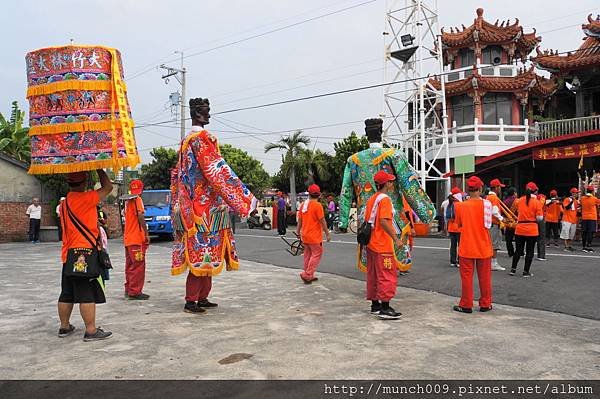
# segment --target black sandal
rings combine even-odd
[[[470,308],[464,308],[460,306],[455,305],[454,307],[453,305],[453,310],[458,312],[467,313],[472,313],[472,309]]]

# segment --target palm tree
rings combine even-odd
[[[23,127],[23,124],[25,113],[19,109],[16,101],[13,101],[10,120],[6,120],[4,116],[0,113],[0,151],[1,151],[21,161],[29,161],[31,155],[30,144],[30,140],[28,134],[29,129],[27,127]]]
[[[296,212],[296,194],[295,177],[296,171],[301,162],[300,155],[305,146],[310,142],[310,138],[302,135],[302,131],[299,130],[294,133],[286,137],[282,137],[278,142],[265,144],[265,153],[275,149],[286,152],[282,157],[282,165],[281,169],[283,173],[289,176],[290,184],[290,199],[292,211]]]
[[[305,165],[307,169],[308,179],[308,185],[314,184],[316,182],[315,175],[322,181],[326,181],[330,179],[331,175],[331,157],[326,153],[319,149],[313,150],[307,149],[303,149],[300,154],[301,163]]]

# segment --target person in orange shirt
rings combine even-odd
[[[104,171],[100,169],[97,172],[101,185],[98,190],[87,191],[89,176],[88,172],[79,172],[67,174],[67,180],[70,190],[62,204],[60,210],[63,237],[62,244],[61,259],[63,264],[61,286],[61,293],[58,300],[58,313],[60,321],[58,336],[63,338],[74,333],[75,327],[69,323],[74,303],[79,303],[80,313],[85,325],[84,341],[95,341],[110,338],[112,333],[96,327],[96,304],[105,303],[104,284],[101,276],[91,279],[69,276],[65,274],[68,250],[75,248],[92,248],[91,244],[74,224],[69,215],[83,225],[82,230],[87,230],[94,237],[99,237],[99,232],[96,205],[112,191],[112,184]]]
[[[512,260],[512,265],[510,275],[515,275],[518,263],[521,257],[525,254],[525,264],[523,273],[523,277],[531,277],[534,275],[530,271],[531,264],[534,256],[535,245],[537,242],[539,233],[538,222],[543,220],[543,213],[542,204],[537,200],[536,195],[538,188],[534,182],[529,182],[526,186],[525,195],[520,198],[517,205],[517,225],[515,231],[515,236],[516,250]]]
[[[124,286],[126,299],[135,300],[148,300],[150,296],[142,292],[145,278],[145,256],[147,248],[149,244],[149,237],[144,215],[144,206],[141,195],[144,186],[142,180],[132,180],[129,186],[130,194],[136,196],[127,200],[125,204],[125,218],[124,235],[125,257],[125,281]]]
[[[456,209],[462,201],[462,195],[461,190],[457,187],[453,187],[451,190],[451,194],[448,198],[449,202],[445,212],[445,218],[447,221],[447,226],[446,228],[450,237],[450,267],[459,267],[458,264],[457,250],[460,242],[460,230],[456,222]]]
[[[594,186],[590,185],[586,187],[586,195],[580,199],[582,212],[581,216],[582,238],[583,252],[595,252],[591,246],[594,234],[597,230],[598,214],[598,206],[600,206],[600,200],[594,194]]]
[[[563,200],[563,209],[562,224],[560,238],[564,240],[565,246],[564,251],[570,252],[574,251],[571,243],[575,236],[577,223],[577,210],[579,206],[578,196],[579,190],[575,187],[570,190],[570,196]]]
[[[546,227],[545,220],[540,220],[542,221],[538,221],[538,239],[536,244],[537,252],[537,261],[546,261]],[[536,198],[540,203],[542,207],[542,212],[545,217],[545,206],[547,197],[542,193],[538,191],[536,194]]]
[[[547,246],[550,246],[550,238],[554,239],[553,240],[553,244],[556,248],[560,245],[558,243],[559,235],[560,217],[562,210],[562,205],[557,195],[557,191],[553,189],[550,192],[550,198],[545,200],[545,213],[544,217],[546,224],[546,230]]]
[[[479,304],[481,313],[492,310],[491,260],[493,255],[493,249],[489,230],[492,224],[492,205],[490,201],[482,199],[483,181],[476,176],[471,176],[467,181],[467,186],[469,198],[461,203],[456,210],[456,220],[461,236],[458,252],[460,265],[461,287],[461,298],[458,306],[453,307],[454,311],[465,313],[472,313],[473,299],[473,272],[476,267],[479,282],[480,292]]]
[[[394,252],[394,245],[398,247],[403,244],[399,237],[398,227],[394,225],[393,216],[394,212],[392,202],[387,193],[394,188],[395,176],[383,170],[379,170],[373,177],[377,188],[377,193],[371,196],[366,204],[365,213],[365,218],[372,226],[371,236],[366,250],[367,254],[367,300],[371,300],[371,313],[378,315],[380,319],[399,319],[401,315],[388,304],[395,295],[397,284],[397,267]]]
[[[300,276],[306,285],[318,280],[314,275],[319,265],[323,252],[323,248],[322,243],[323,239],[322,234],[325,233],[328,243],[331,239],[330,233],[326,222],[323,208],[321,204],[318,200],[321,195],[319,185],[313,184],[307,188],[310,198],[303,203],[298,211],[297,235],[301,238],[304,248],[304,269]]]
[[[502,235],[500,224],[504,219],[501,213],[502,208],[500,204],[501,200],[501,192],[505,185],[501,183],[499,179],[493,179],[490,183],[490,191],[486,198],[492,205],[492,226],[489,231],[493,249],[492,263],[491,268],[492,271],[503,271],[507,270],[497,262],[497,251],[501,249]]]

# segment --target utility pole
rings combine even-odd
[[[168,66],[161,64],[159,68],[164,69],[168,72],[162,77],[167,85],[169,82],[169,78],[173,76],[180,84],[182,88],[181,91],[182,93],[180,99],[180,121],[181,127],[180,131],[181,139],[182,141],[185,137],[186,133],[185,123],[186,117],[185,109],[186,95],[186,69],[183,64],[184,55],[182,51],[175,51],[175,53],[181,54],[181,67],[180,69]]]

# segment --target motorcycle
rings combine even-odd
[[[272,227],[270,218],[268,216],[266,210],[263,210],[262,215],[262,219],[258,216],[256,211],[253,211],[247,220],[248,226],[249,229],[260,228],[267,230],[271,230]]]

